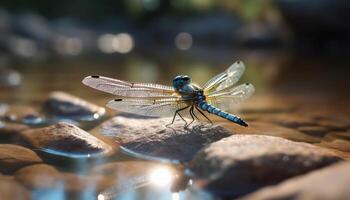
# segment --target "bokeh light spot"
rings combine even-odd
[[[193,39],[191,34],[184,32],[182,32],[178,34],[175,38],[175,45],[178,49],[183,50],[187,50],[191,48],[192,47]]]

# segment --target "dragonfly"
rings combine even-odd
[[[172,86],[163,85],[151,83],[136,83],[100,76],[93,75],[83,78],[82,83],[92,88],[118,96],[119,97],[108,102],[107,107],[123,112],[136,114],[145,116],[162,117],[166,117],[173,116],[172,121],[169,125],[174,123],[176,116],[179,116],[185,123],[185,128],[193,123],[195,119],[199,120],[196,114],[196,111],[205,117],[209,122],[213,124],[211,120],[204,114],[205,112],[216,115],[242,126],[249,126],[244,120],[237,116],[226,111],[248,98],[254,93],[255,89],[252,84],[247,83],[236,85],[245,70],[245,66],[242,61],[238,61],[233,64],[225,71],[215,76],[201,87],[193,83],[190,77],[186,75],[180,75],[175,77],[172,82]],[[189,124],[182,115],[184,111],[190,113],[192,120]]]

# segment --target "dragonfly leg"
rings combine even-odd
[[[198,120],[200,119],[195,115],[194,108],[192,110],[192,115]]]
[[[200,110],[196,105],[195,107],[197,110],[198,111],[212,124],[214,123]]]
[[[179,112],[186,109],[190,107],[191,106],[187,106],[183,108],[181,108],[175,111],[173,118],[171,123],[166,125],[167,128],[168,126],[173,124],[175,120],[177,114],[178,115],[179,115],[181,119],[185,122],[185,127],[187,125],[187,121],[181,116]]]
[[[194,110],[194,106],[191,106],[190,110],[189,111],[190,115],[192,119],[192,121],[184,127],[189,127],[189,125],[193,123],[195,120],[194,115],[195,117],[193,110]],[[196,118],[198,119],[197,116]]]

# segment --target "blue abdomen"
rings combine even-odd
[[[248,124],[240,118],[232,114],[222,111],[219,109],[204,101],[200,101],[202,102],[198,102],[197,105],[199,108],[203,110],[216,115],[233,122],[238,124],[242,126],[248,126]]]

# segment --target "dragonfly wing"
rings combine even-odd
[[[124,81],[101,76],[89,76],[84,78],[82,82],[86,85],[95,89],[109,93],[119,96],[132,97],[137,97],[142,98],[146,97],[150,98],[155,97],[174,97],[176,94],[173,87],[163,85],[147,83],[131,83]]]
[[[226,71],[222,73],[217,75],[207,82],[203,87],[205,92],[207,92],[211,91],[215,89],[215,91],[220,91],[225,89],[235,84],[240,78],[243,74],[245,70],[245,67],[243,62],[241,61],[237,61],[229,67]]]
[[[176,110],[186,107],[188,105],[185,101],[178,98],[155,99],[154,100],[148,99],[147,99],[125,98],[127,99],[117,99],[110,101],[106,106],[116,110],[124,112],[137,114],[147,116],[164,117],[173,116]]]
[[[208,95],[207,96],[207,101],[214,106],[219,108],[225,111],[235,107],[236,105],[250,97],[254,92],[255,90],[254,86],[251,84],[242,84],[230,89],[232,90],[218,92],[214,92]]]
[[[227,76],[226,70],[225,72],[223,72],[215,76],[211,79],[203,86],[204,90],[208,91],[212,89],[214,87],[219,85],[217,84],[219,84],[225,80],[226,80]]]

